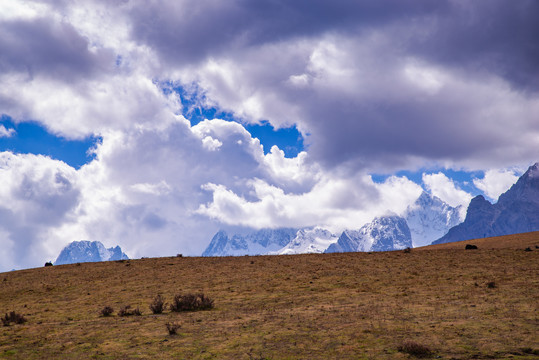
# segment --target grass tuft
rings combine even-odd
[[[163,312],[166,308],[166,303],[162,297],[161,295],[157,295],[149,306],[149,307],[153,314],[162,314]]]
[[[165,324],[169,335],[177,335],[177,333],[178,329],[182,326],[179,323],[175,322],[173,323],[167,323]]]
[[[134,309],[132,309],[130,305],[126,305],[128,306],[124,306],[119,310],[118,315],[122,317],[127,316],[131,316],[135,315],[137,316],[141,316],[142,314],[138,307]]]
[[[172,304],[170,306],[170,310],[174,312],[195,311],[212,309],[214,306],[214,300],[213,300],[201,293],[197,294],[176,295],[173,300]]]
[[[406,341],[396,349],[400,352],[402,352],[420,358],[428,357],[433,355],[433,351],[428,347],[412,341]]]
[[[113,308],[109,306],[105,306],[100,312],[101,316],[106,317],[111,316],[114,311],[114,309]]]
[[[27,321],[22,314],[19,314],[14,311],[9,312],[11,313],[6,313],[4,317],[1,318],[2,322],[4,326],[8,326],[11,324],[9,323],[21,324],[25,323]]]

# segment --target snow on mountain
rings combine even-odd
[[[107,249],[100,241],[74,241],[66,246],[60,253],[55,262],[55,265],[70,264],[74,263],[107,261],[129,259],[127,255],[123,252],[119,246],[113,247]]]
[[[465,213],[462,206],[456,207],[452,207],[437,197],[423,192],[417,200],[411,205],[407,209],[404,216],[411,232],[413,247],[429,245],[435,240],[446,234],[450,229],[463,221]]]
[[[248,235],[235,234],[230,236],[224,231],[220,231],[215,234],[202,256],[227,256],[250,255],[260,255],[278,251],[288,244],[296,235],[297,230],[289,228],[281,228],[277,229],[263,229],[246,234]]]
[[[500,196],[497,203],[492,204],[482,196],[477,196],[470,202],[464,222],[450,229],[446,235],[433,242],[435,244],[474,239],[479,238],[512,234],[535,231],[539,231],[539,162],[527,170],[511,188]]]
[[[375,218],[372,222],[366,224],[357,231],[344,231],[341,235],[336,243],[330,245],[325,253],[342,252],[369,251],[385,251],[402,249],[412,246],[412,240],[410,230],[405,219],[399,216],[394,215]]]
[[[296,237],[289,242],[286,246],[279,250],[271,253],[272,254],[290,254],[313,253],[322,253],[333,243],[337,242],[338,238],[336,235],[327,230],[317,227],[313,229],[303,229],[296,232]]]
[[[424,192],[406,211],[404,217],[394,216],[379,217],[357,230],[345,230],[339,237],[325,229],[318,227],[297,230],[288,228],[274,229],[265,229],[251,232],[246,235],[236,234],[229,235],[224,231],[217,232],[202,255],[207,256],[251,255],[262,254],[289,254],[358,251],[374,251],[395,250],[410,247],[427,245],[444,234],[452,227],[461,222],[462,207],[454,208],[436,197]]]

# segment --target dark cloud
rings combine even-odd
[[[409,52],[439,63],[472,72],[485,73],[493,73],[511,82],[515,87],[535,91],[539,91],[539,14],[539,2],[534,0],[511,1],[501,0],[456,2],[446,13],[438,14],[433,18],[429,27],[427,36],[414,38],[409,45]]]
[[[90,51],[88,39],[84,37],[69,23],[52,21],[48,17],[30,20],[16,20],[0,22],[0,73],[17,72],[27,73],[29,80],[38,75],[70,82],[75,82],[81,78],[90,78],[111,69],[114,63],[114,55],[110,49],[98,49],[94,52]]]
[[[188,0],[179,2],[158,1],[142,6],[133,7],[130,12],[133,37],[155,49],[170,63],[178,65],[200,61],[208,57],[218,56],[245,48],[302,37],[315,37],[325,32],[355,32],[362,28],[390,22],[403,17],[410,18],[441,11],[447,6],[445,1],[435,2],[424,0],[378,1],[374,2],[368,1],[340,0],[334,1],[316,0],[312,1],[304,0],[297,1],[271,0],[251,1],[247,0],[229,1],[204,1]]]

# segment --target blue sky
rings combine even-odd
[[[321,226],[335,232],[356,228],[388,212],[400,214],[425,190],[453,206],[466,206],[472,197],[481,193],[494,202],[528,167],[539,160],[539,87],[538,28],[539,1],[480,0],[469,2],[454,0],[380,0],[375,7],[368,1],[337,0],[283,3],[270,0],[208,2],[163,0],[148,2],[106,2],[96,0],[74,3],[26,0],[1,0],[0,5],[0,201],[0,270],[36,266],[53,259],[66,244],[75,240],[101,240],[107,247],[119,245],[131,256],[200,255],[219,228],[309,227]]]

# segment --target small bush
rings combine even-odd
[[[190,311],[207,310],[214,308],[214,300],[213,300],[201,293],[202,294],[196,294],[176,295],[173,300],[172,304],[170,306],[170,310],[176,312]]]
[[[465,247],[465,250],[472,250],[477,249],[479,248],[475,245],[471,244],[467,244]]]
[[[106,317],[110,316],[114,311],[112,307],[108,306],[105,306],[101,311],[101,316]]]
[[[529,252],[533,251],[532,250],[531,247],[527,247],[527,249],[526,247],[524,251]]]
[[[157,295],[153,301],[149,306],[149,307],[153,314],[160,314],[164,311],[166,307],[166,303],[162,297],[161,295]]]
[[[487,283],[487,288],[488,288],[492,289],[497,287],[495,282],[493,281]]]
[[[119,310],[118,315],[122,317],[127,316],[137,315],[138,316],[142,315],[138,307],[134,309],[132,309],[130,305],[126,305],[128,306],[124,306]]]
[[[175,335],[177,334],[177,330],[182,326],[178,323],[166,323],[166,327],[169,334],[170,335]]]
[[[25,323],[27,321],[22,314],[19,314],[14,311],[9,312],[11,313],[6,313],[4,317],[1,318],[2,322],[4,326],[8,326],[11,324],[9,323],[21,324]]]
[[[411,252],[411,248],[409,247],[406,248],[402,251],[405,253],[410,253]]]
[[[432,355],[433,353],[431,349],[426,346],[417,343],[412,341],[408,341],[399,346],[397,350],[400,352],[406,353],[413,356],[421,358],[424,357],[428,357]]]

